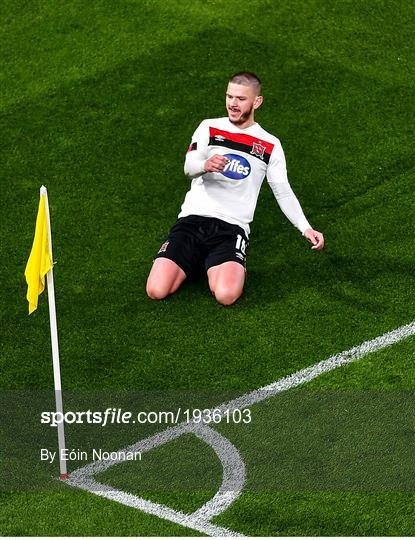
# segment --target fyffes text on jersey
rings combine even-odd
[[[235,180],[240,180],[245,178],[250,175],[251,170],[251,166],[248,160],[241,156],[236,154],[229,154],[231,153],[223,155],[230,160],[226,165],[222,173],[225,177]]]

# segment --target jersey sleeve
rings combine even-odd
[[[198,177],[205,173],[204,164],[208,157],[209,130],[207,124],[204,120],[198,127],[192,136],[191,143],[186,154],[184,169],[185,174],[193,179]]]
[[[287,174],[285,156],[279,140],[273,150],[267,170],[267,180],[271,188],[281,210],[288,219],[302,234],[311,227],[305,216],[300,204],[289,183]]]

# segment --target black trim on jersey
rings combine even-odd
[[[197,150],[197,142],[193,142],[190,146],[189,151]]]
[[[230,140],[227,139],[223,140],[217,140],[217,135],[209,138],[209,145],[216,146],[221,146],[240,151],[250,155],[251,157],[255,157],[261,161],[266,163],[268,166],[270,158],[270,153],[264,152],[263,158],[259,157],[252,152],[252,145],[247,145]]]

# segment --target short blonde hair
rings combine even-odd
[[[228,83],[238,84],[246,86],[250,86],[254,87],[258,94],[259,95],[261,91],[261,81],[255,73],[251,72],[238,72],[231,76]]]

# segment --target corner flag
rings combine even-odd
[[[32,247],[25,271],[25,275],[28,288],[26,297],[29,303],[29,314],[36,310],[38,305],[38,297],[43,291],[45,287],[45,276],[52,267],[52,260],[49,240],[48,219],[46,209],[46,193],[42,193],[42,188],[41,191],[35,230],[35,234]]]
[[[29,315],[37,309],[38,297],[43,291],[45,287],[45,277],[47,282],[50,326],[55,395],[56,411],[63,416],[63,407],[60,368],[59,351],[56,314],[52,257],[52,242],[47,191],[46,187],[41,186],[38,212],[36,222],[34,240],[25,271],[26,282],[28,286],[27,297],[29,304]],[[57,427],[58,435],[60,474],[60,479],[65,481],[68,477],[66,462],[62,455],[65,448],[64,422],[60,422]]]

